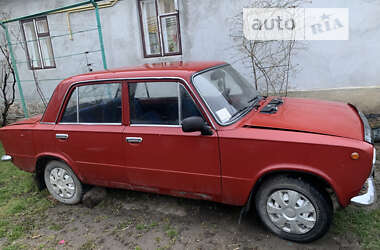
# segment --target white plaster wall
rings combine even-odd
[[[380,1],[372,0],[317,0],[305,7],[330,8],[349,8],[350,22],[350,39],[347,41],[310,41],[306,43],[308,49],[300,53],[296,58],[296,62],[302,66],[302,71],[292,80],[293,86],[299,89],[309,89],[332,88],[352,86],[380,86],[380,63],[379,59],[380,53],[380,20],[378,16],[380,12]]]
[[[139,19],[136,0],[120,0],[114,7],[100,9],[106,55],[109,68],[135,65],[152,62],[171,60],[221,60],[232,62],[245,75],[249,78],[250,72],[247,66],[236,60],[240,57],[233,48],[234,44],[230,36],[230,18],[241,12],[247,0],[242,1],[220,0],[179,0],[183,56],[149,59],[143,58]],[[301,66],[298,74],[290,79],[292,89],[313,89],[380,85],[379,76],[380,56],[380,20],[377,15],[380,11],[380,2],[375,0],[318,0],[304,7],[342,7],[350,9],[350,41],[312,41],[306,42],[307,49],[298,53],[295,62]],[[52,39],[55,56],[57,57],[99,49],[99,41],[97,31],[80,34],[74,34],[71,41],[68,36]],[[12,17],[16,17],[67,5],[78,1],[71,0],[51,1],[36,0],[32,1],[10,0],[1,0],[0,5],[0,10],[9,10]],[[56,58],[57,68],[37,71],[38,79],[60,79],[88,71],[84,54],[67,58]],[[96,21],[94,11],[88,11],[71,14],[70,19],[73,32],[90,28],[96,28]],[[33,76],[24,63],[18,66],[27,98],[39,100],[34,88]],[[50,31],[52,36],[68,33],[66,14],[48,15]],[[94,53],[88,56],[94,70],[99,70],[103,67],[100,53]],[[59,80],[54,81],[41,81],[44,92],[49,97]],[[18,47],[16,55],[18,61],[26,61],[25,54]],[[18,30],[18,23],[13,23],[8,26],[14,30]]]

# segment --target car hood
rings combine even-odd
[[[266,128],[287,130],[312,133],[323,134],[362,140],[364,135],[361,119],[356,110],[348,104],[343,103],[317,100],[296,98],[283,98],[284,103],[278,106],[278,110],[275,114],[260,113],[260,109],[256,112],[251,112],[249,117],[244,123],[244,127],[257,127]],[[268,101],[261,106],[264,107]]]

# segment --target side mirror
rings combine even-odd
[[[203,119],[203,118],[197,116],[193,116],[187,118],[182,121],[182,128],[183,132],[195,132],[200,131],[202,135],[212,135],[213,133],[211,129]]]

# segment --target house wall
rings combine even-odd
[[[380,10],[380,4],[374,0],[345,1],[341,0],[332,1],[324,0],[319,0],[305,5],[304,7],[341,7],[350,9],[350,41],[310,41],[304,43],[305,49],[298,52],[294,60],[299,66],[299,72],[290,78],[290,85],[293,91],[291,95],[350,101],[350,96],[357,96],[357,88],[364,89],[359,107],[373,111],[380,110],[380,104],[374,100],[380,100],[380,93],[379,88],[372,88],[380,85],[379,79],[380,73],[378,69],[380,65],[378,58],[380,47],[378,40],[380,36],[380,19],[376,18]],[[251,77],[249,68],[240,61],[241,53],[235,49],[231,34],[231,18],[239,14],[249,0],[240,1],[220,0],[178,0],[179,4],[183,55],[171,57],[145,59],[143,55],[138,12],[136,0],[119,0],[114,7],[100,9],[106,55],[109,68],[136,65],[146,63],[173,60],[223,60],[233,63],[237,69],[247,77]],[[93,70],[103,70],[97,31],[94,30],[82,33],[75,32],[97,28],[94,10],[70,14],[71,27],[74,34],[71,41],[67,35],[68,31],[67,13],[49,15],[48,20],[57,67],[56,69],[40,70],[36,71],[39,82],[45,94],[49,98],[56,85],[63,79],[69,76],[90,71],[86,61],[91,64]],[[8,12],[11,17],[17,17],[68,5],[77,2],[73,0],[49,1],[38,0],[32,1],[10,0],[1,0],[0,5],[0,10]],[[25,52],[13,37],[20,76],[27,103],[38,102],[39,98],[35,89],[32,72],[27,68]],[[9,28],[15,35],[19,34],[19,22],[9,23]],[[345,88],[343,100],[340,91],[315,91],[319,89],[330,89],[333,88]],[[86,59],[85,51],[98,51],[88,54]],[[296,90],[307,90],[300,92]]]

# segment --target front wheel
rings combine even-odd
[[[68,204],[75,204],[80,202],[82,198],[83,189],[82,185],[80,181],[68,165],[62,162],[58,161],[50,161],[47,165],[44,172],[44,178],[47,188],[53,197],[57,200],[63,203]]]
[[[324,235],[329,229],[332,219],[333,210],[331,202],[327,195],[309,183],[300,179],[283,176],[270,179],[262,184],[257,193],[255,201],[256,205],[256,209],[262,221],[268,229],[280,237],[289,240],[297,242],[308,242],[316,240]]]

